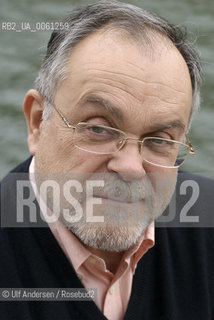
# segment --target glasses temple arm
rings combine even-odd
[[[195,153],[194,149],[187,134],[185,134],[186,139],[189,147],[190,149],[190,153],[193,154]]]
[[[53,107],[58,114],[67,126],[67,127],[75,129],[75,127],[71,125],[68,121],[63,115],[55,106],[55,105],[47,100],[49,104]]]

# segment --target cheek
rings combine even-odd
[[[36,164],[36,168],[41,172],[58,172],[65,168],[66,168],[67,162],[69,162],[71,155],[75,152],[74,147],[70,143],[69,145],[63,137],[63,134],[58,130],[50,123],[47,122],[47,125],[42,128],[39,141],[35,155]]]
[[[105,161],[104,157],[85,152],[80,150],[74,146],[72,142],[72,138],[61,134],[63,132],[47,132],[43,132],[40,139],[35,155],[36,167],[37,172],[60,173],[87,173],[95,172],[102,167]]]
[[[43,140],[43,143],[38,146],[37,151],[35,155],[36,162],[38,166],[40,172],[44,172],[55,173],[55,172],[64,173],[69,172],[75,168],[82,165],[85,161],[84,157],[80,156],[78,152],[74,146],[70,147],[69,149],[57,144],[58,143],[51,143],[50,140],[48,144],[45,144]]]
[[[159,213],[162,214],[162,213],[170,201],[171,198],[174,192],[177,179],[177,170],[170,171],[170,168],[169,171],[157,172],[153,172],[148,174],[152,185],[153,195],[153,201],[156,207],[160,207],[159,208],[161,212]]]

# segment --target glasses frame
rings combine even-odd
[[[97,154],[102,154],[104,155],[117,153],[119,151],[123,148],[128,140],[134,141],[140,143],[140,154],[142,154],[143,145],[144,141],[151,139],[164,140],[170,142],[175,142],[181,145],[183,145],[187,148],[189,152],[184,159],[184,160],[180,165],[174,166],[169,166],[159,165],[149,161],[145,159],[142,159],[142,160],[155,166],[161,167],[164,168],[174,168],[174,169],[178,168],[183,165],[183,164],[188,157],[195,154],[195,151],[193,147],[187,134],[185,134],[185,138],[186,138],[188,144],[186,144],[182,142],[170,139],[162,138],[153,136],[151,137],[146,137],[142,139],[141,140],[129,137],[127,135],[124,131],[114,128],[111,128],[116,131],[120,133],[125,137],[122,141],[121,146],[120,144],[119,149],[113,152],[104,153],[102,152],[90,151],[88,150],[75,145],[77,148],[86,152]],[[89,123],[81,122],[79,123],[75,126],[71,125],[70,123],[56,106],[48,101],[49,103],[55,110],[66,125],[69,128],[74,130],[77,128],[78,124],[87,124]],[[112,127],[107,126],[94,124],[105,129],[105,128],[108,129]],[[89,124],[93,125],[93,122]]]

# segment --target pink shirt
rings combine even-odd
[[[85,288],[97,288],[97,297],[94,301],[106,318],[110,320],[119,320],[123,318],[127,308],[130,297],[134,272],[138,262],[142,257],[154,244],[154,222],[148,227],[136,245],[126,251],[122,258],[119,266],[115,274],[106,269],[105,261],[92,253],[80,242],[76,236],[57,220],[57,223],[49,223],[49,226],[53,234],[67,258],[69,260]],[[39,197],[34,178],[34,159],[33,157],[29,170],[31,183],[38,202],[42,211],[44,210],[44,203],[39,202]],[[46,206],[47,213],[50,215],[52,214]]]

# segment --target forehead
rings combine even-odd
[[[107,32],[100,32],[92,34],[78,44],[74,49],[68,59],[66,66],[67,73],[66,78],[61,84],[57,91],[55,100],[58,105],[72,105],[73,110],[77,106],[79,101],[89,94],[98,93],[108,100],[114,100],[118,106],[120,104],[123,113],[132,113],[133,117],[140,113],[141,114],[159,113],[161,115],[178,113],[178,116],[183,117],[183,121],[187,122],[190,113],[192,98],[191,82],[187,65],[178,50],[165,40],[161,39],[151,46],[145,49],[145,44],[136,43],[120,36],[118,32],[111,31]]]

